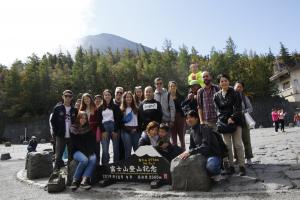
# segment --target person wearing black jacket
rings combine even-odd
[[[138,120],[139,128],[141,132],[145,130],[149,122],[154,121],[158,122],[156,123],[161,123],[162,121],[162,108],[160,103],[154,99],[153,90],[154,89],[150,86],[149,86],[145,88],[145,97],[144,101],[140,104],[138,111]]]
[[[244,149],[242,141],[242,107],[241,98],[239,94],[231,87],[229,87],[229,76],[222,74],[217,77],[218,78],[220,89],[214,96],[215,107],[217,111],[218,121],[217,123],[227,124],[232,126],[232,125],[236,127],[235,131],[230,133],[223,133],[223,138],[229,152],[229,161],[224,163],[228,174],[232,174],[235,172],[233,158],[233,153],[232,142],[237,154],[237,159],[240,171],[241,176],[245,175],[246,171],[245,166],[245,162]]]
[[[113,143],[113,161],[115,162],[119,161],[119,149],[120,131],[123,125],[122,124],[122,114],[120,109],[119,106],[114,103],[112,99],[112,93],[109,89],[105,89],[103,93],[104,100],[102,105],[97,109],[98,123],[100,129],[102,133],[102,138],[101,142],[102,146],[102,165],[108,164],[110,159],[109,152],[109,145],[111,139]]]
[[[187,98],[182,102],[181,106],[183,111],[185,115],[190,111],[192,110],[196,111],[198,110],[197,105],[197,92],[201,87],[198,81],[196,80],[192,80],[189,84],[189,92]]]
[[[186,116],[186,120],[187,124],[191,127],[190,130],[190,146],[188,150],[179,155],[179,158],[185,159],[192,155],[199,154],[204,155],[207,159],[206,168],[209,174],[214,177],[220,175],[221,169],[222,159],[222,155],[226,149],[224,150],[222,145],[219,143],[221,142],[213,132],[211,127],[204,125],[200,124],[199,119],[199,114],[193,110],[188,112]]]
[[[96,145],[95,136],[90,127],[88,121],[88,114],[84,111],[79,111],[75,124],[71,126],[70,130],[71,134],[71,140],[73,145],[71,155],[73,155],[73,159],[79,162],[79,163],[74,174],[73,181],[71,185],[71,189],[76,190],[79,186],[85,189],[91,189],[91,182],[90,180],[96,165],[97,160],[96,155]],[[80,184],[81,178],[82,180]]]
[[[71,105],[71,101],[73,96],[73,94],[71,90],[65,90],[62,97],[63,99],[63,104],[59,105],[58,105],[54,108],[52,116],[50,122],[52,127],[53,133],[53,137],[55,137],[55,163],[54,168],[55,170],[59,170],[63,165],[64,167],[64,163],[62,160],[62,156],[66,146],[67,144],[68,152],[71,152],[70,133],[69,128],[75,121],[77,113],[77,110]],[[68,156],[68,164],[71,160],[71,157],[69,153]]]

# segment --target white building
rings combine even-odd
[[[271,81],[277,84],[278,90],[279,91],[278,95],[283,97],[287,100],[293,105],[297,108],[300,109],[300,63],[298,63],[293,67],[289,67],[285,65],[281,64],[277,61],[274,66],[274,73],[272,77],[270,77],[270,81]]]

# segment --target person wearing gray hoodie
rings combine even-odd
[[[154,93],[154,99],[160,103],[162,107],[162,114],[163,112],[162,120],[165,124],[166,123],[172,128],[174,124],[176,111],[174,102],[172,98],[170,98],[170,94],[168,92],[164,87],[163,89],[163,83],[162,78],[159,77],[155,79],[154,82],[156,89]]]

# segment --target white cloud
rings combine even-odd
[[[28,0],[24,1],[20,0],[5,0],[0,2],[0,25],[1,29],[0,38],[0,63],[5,64],[11,64],[16,58],[23,59],[30,55],[34,52],[40,54],[55,50],[61,45],[68,44],[77,38],[81,37],[87,33],[89,21],[93,16],[92,7],[95,2],[92,0]]]

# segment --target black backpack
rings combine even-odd
[[[56,193],[64,191],[66,188],[65,179],[60,173],[56,172],[55,172],[53,173],[52,173],[48,181],[48,183],[45,189],[46,190],[50,193]]]

